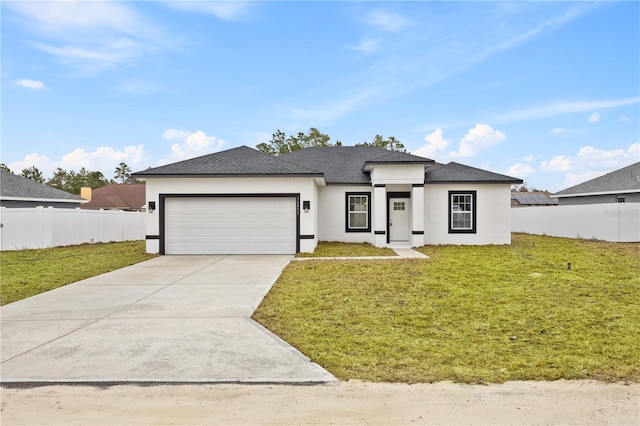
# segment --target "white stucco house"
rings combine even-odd
[[[426,158],[369,146],[308,148],[275,157],[245,146],[134,173],[134,177],[146,180],[147,214],[147,251],[151,253],[172,254],[290,254],[313,251],[319,241],[367,242],[377,246],[405,247],[439,244],[477,245],[510,243],[510,185],[523,183],[519,179],[455,163],[441,164]]]

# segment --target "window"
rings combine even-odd
[[[394,202],[393,205],[393,210],[396,211],[404,211],[405,209],[405,202]]]
[[[346,193],[346,232],[370,232],[370,215],[371,211],[370,202],[370,192],[365,193]]]
[[[449,233],[476,233],[476,191],[449,191]]]
[[[623,196],[617,196],[616,200],[617,200],[618,203],[625,203],[625,197]]]

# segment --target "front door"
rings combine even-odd
[[[390,242],[409,241],[409,199],[405,198],[389,198],[389,234]]]

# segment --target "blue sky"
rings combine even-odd
[[[395,136],[413,153],[442,162],[454,161],[522,178],[531,186],[557,191],[640,160],[640,2],[222,2],[61,2],[1,1],[1,160],[15,172],[35,164],[49,178],[54,168],[101,170],[109,179],[120,161],[138,170],[234,147],[266,142],[278,128],[290,135],[314,127],[347,145],[373,140],[374,135]]]

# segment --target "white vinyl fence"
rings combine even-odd
[[[143,240],[145,236],[146,224],[144,213],[119,211],[70,209],[47,207],[23,208],[12,208],[0,207],[0,250],[13,250],[42,248],[71,245],[86,243],[138,240]]]
[[[610,203],[606,204],[575,205],[544,207],[520,207],[511,209],[512,231],[525,233],[573,238],[594,239],[615,242],[640,242],[640,203]]]

